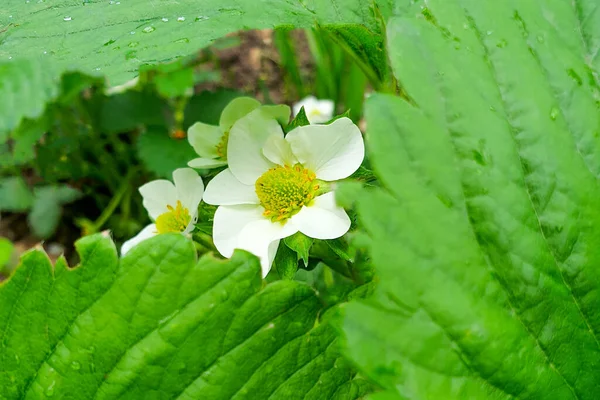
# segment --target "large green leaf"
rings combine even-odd
[[[371,387],[356,379],[348,364],[338,357],[335,332],[328,323],[314,324],[321,307],[314,291],[306,285],[281,281],[262,287],[259,264],[256,258],[245,253],[236,253],[230,261],[219,261],[209,254],[197,261],[194,246],[180,234],[157,236],[138,246],[119,262],[113,243],[100,235],[86,237],[77,243],[82,265],[70,270],[61,258],[53,268],[44,254],[38,251],[27,252],[11,280],[0,285],[0,397],[4,399],[74,398],[79,399],[267,399],[300,399],[359,398]]]
[[[362,371],[389,391],[374,398],[387,399],[595,399],[600,398],[600,189],[598,183],[600,160],[598,92],[600,10],[593,0],[561,1],[430,0],[388,24],[389,51],[394,71],[408,98],[375,95],[367,102],[368,139],[371,161],[384,188],[363,191],[349,185],[343,198],[355,198],[359,216],[369,236],[372,258],[381,279],[374,299],[347,307],[344,323],[348,352]]]

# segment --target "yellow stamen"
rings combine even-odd
[[[183,232],[189,224],[191,220],[191,216],[189,210],[182,206],[181,202],[178,200],[175,208],[168,204],[167,207],[168,211],[162,214],[157,218],[155,223],[157,228],[158,233],[179,232]]]
[[[315,183],[316,175],[298,163],[292,167],[288,165],[275,167],[270,169],[257,179],[255,185],[255,189],[261,205],[265,208],[263,215],[270,218],[272,222],[279,221],[284,222],[289,218],[299,212],[302,207],[310,202],[314,197],[319,185]]]

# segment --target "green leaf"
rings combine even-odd
[[[306,115],[304,107],[302,106],[300,110],[296,116],[294,118],[287,126],[285,130],[288,132],[292,131],[295,127],[310,125],[310,123]]]
[[[59,93],[60,72],[56,69],[53,63],[36,58],[22,59],[0,63],[0,99],[2,99],[2,106],[0,110],[0,144],[6,141],[8,132],[18,126],[22,118],[34,119],[42,115],[47,103],[56,98]],[[0,43],[0,59],[3,61],[9,59],[4,50],[5,35]],[[23,56],[22,52],[18,51],[15,55]],[[6,25],[0,19],[0,26]],[[6,29],[15,29],[12,25]],[[4,30],[0,28],[0,34],[7,35],[1,32]]]
[[[281,279],[285,280],[289,280],[293,279],[298,269],[298,258],[295,252],[287,246],[282,242],[280,242],[275,258],[273,262],[274,269],[278,274]]]
[[[262,287],[259,261],[248,253],[236,252],[230,261],[220,261],[207,254],[198,261],[192,242],[178,234],[166,234],[149,239],[133,249],[119,262],[114,244],[100,235],[88,236],[75,244],[82,260],[79,268],[69,269],[61,258],[53,269],[44,253],[36,251],[27,253],[11,279],[0,286],[0,397],[7,399],[66,398],[131,399],[154,398],[159,392],[161,398],[230,399],[336,399],[336,393],[351,393],[346,399],[356,399],[364,393],[362,380],[354,380],[355,375],[348,363],[339,357],[335,330],[326,322],[314,324],[321,307],[312,289],[296,282],[281,281]]]
[[[50,237],[54,232],[59,223],[62,212],[62,206],[78,199],[82,196],[81,192],[68,186],[46,186],[35,188],[33,194],[34,197],[31,211],[28,216],[28,221],[35,235],[40,238],[44,239]]]
[[[166,104],[156,94],[147,92],[140,92],[132,90],[110,96],[105,98],[100,107],[100,129],[108,133],[117,133],[124,132],[135,129],[141,125],[154,126],[166,126],[167,122],[165,112]]]
[[[348,25],[328,28],[327,32],[331,34],[335,41],[341,45],[354,59],[360,66],[362,70],[371,83],[377,89],[384,88],[389,78],[389,70],[383,35],[378,28],[375,32],[363,26],[356,26]]]
[[[195,152],[186,139],[181,139],[171,138],[166,131],[156,128],[152,128],[140,135],[137,145],[138,156],[149,170],[161,177],[170,179],[173,171],[178,168],[186,167],[188,162],[197,157]]]
[[[175,70],[160,74],[154,77],[153,81],[159,94],[166,98],[176,97],[185,95],[189,90],[193,89],[194,81],[194,72],[192,68],[179,68]]]
[[[1,273],[11,259],[14,251],[14,246],[11,241],[5,238],[0,237],[0,271]]]
[[[24,180],[19,176],[12,177],[8,177],[0,179],[0,211],[22,212],[30,209],[33,203],[33,195]]]
[[[302,259],[304,263],[305,267],[308,266],[309,253],[313,243],[315,240],[305,235],[298,231],[297,233],[284,239],[284,244],[297,254],[296,261],[297,262]]]
[[[600,391],[600,301],[600,211],[599,206],[600,142],[595,138],[600,118],[597,102],[599,62],[595,50],[600,14],[594,11],[595,1],[549,2],[438,0],[416,5],[407,17],[391,19],[388,25],[389,55],[405,98],[377,94],[367,100],[368,148],[375,173],[384,187],[358,190],[355,200],[359,218],[370,237],[369,249],[380,280],[374,299],[348,306],[343,324],[348,354],[365,374],[388,391],[375,398],[512,399],[597,399]]]

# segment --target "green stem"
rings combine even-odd
[[[133,174],[134,169],[131,169],[113,197],[112,198],[107,206],[93,224],[91,228],[94,231],[92,233],[98,232],[101,228],[108,220],[112,215],[121,202],[125,195],[128,191],[130,187],[130,179]]]
[[[217,250],[210,236],[201,232],[196,232],[192,234],[192,239],[203,247],[211,251],[217,251]]]

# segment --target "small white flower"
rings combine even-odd
[[[303,106],[309,123],[313,124],[317,124],[326,122],[332,119],[334,111],[334,101],[325,99],[319,100],[313,96],[308,96],[293,105],[294,116],[296,116],[300,111]]]
[[[204,199],[208,204],[219,205],[214,217],[213,238],[216,247],[222,255],[229,258],[237,247],[259,256],[264,277],[269,271],[280,240],[299,231],[310,237],[318,239],[333,239],[344,235],[350,227],[350,220],[343,208],[336,205],[333,192],[327,192],[328,182],[346,178],[358,169],[364,158],[364,143],[360,130],[347,118],[341,118],[328,125],[311,125],[298,127],[285,136],[278,122],[266,115],[261,109],[257,109],[238,121],[231,129],[228,147],[229,168],[221,172],[208,184]]]
[[[238,97],[232,101],[223,109],[218,126],[197,122],[188,129],[188,141],[200,157],[188,162],[189,167],[202,169],[215,168],[227,165],[227,147],[229,131],[235,122],[253,110],[261,106],[260,102],[252,98],[246,97]]]
[[[143,198],[143,204],[154,222],[146,227],[134,237],[123,244],[120,253],[124,256],[132,247],[145,240],[160,233],[179,232],[186,234],[191,232],[197,219],[197,210],[204,191],[204,185],[202,179],[192,168],[180,168],[173,171],[173,182],[161,179],[152,181],[140,187],[139,190]]]

